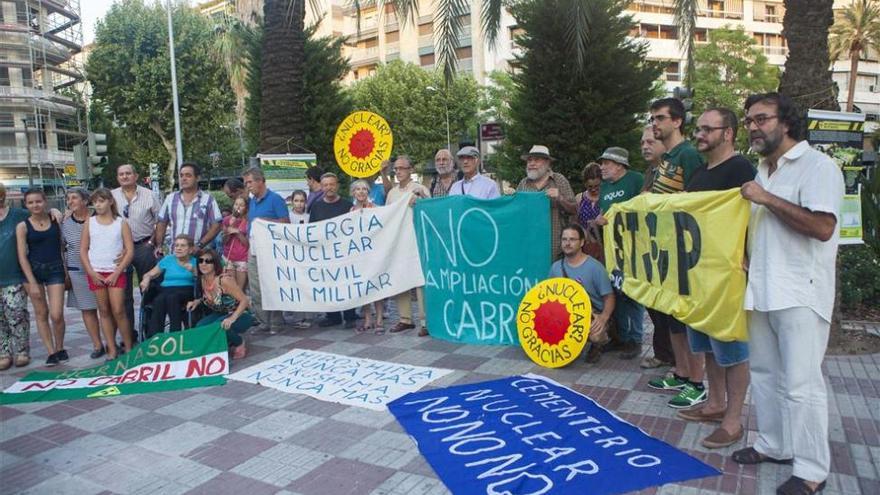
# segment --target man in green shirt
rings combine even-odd
[[[651,189],[653,193],[663,194],[683,192],[695,171],[703,165],[703,159],[693,145],[684,139],[685,109],[681,101],[674,98],[665,98],[656,101],[650,106],[651,120],[655,137],[661,141],[668,151],[663,154],[661,162],[657,167]],[[680,391],[667,404],[674,408],[688,408],[707,401],[707,393],[703,385],[704,371],[704,360],[702,354],[691,353],[688,343],[685,325],[669,315],[656,311],[651,311],[651,318],[655,325],[662,325],[668,330],[675,358],[675,371],[669,376],[662,376],[650,381],[649,386],[655,389]]]
[[[603,181],[600,190],[599,204],[601,213],[596,222],[599,226],[608,224],[604,214],[613,204],[626,201],[640,194],[644,180],[642,174],[629,169],[628,150],[618,147],[609,147],[597,160],[600,166]],[[617,326],[617,336],[605,347],[605,351],[616,350],[622,351],[619,357],[623,359],[632,359],[640,354],[643,332],[644,307],[631,299],[621,292],[618,296],[613,315]]]

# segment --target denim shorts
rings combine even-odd
[[[65,284],[65,279],[64,267],[62,261],[56,261],[45,263],[32,261],[30,262],[33,274],[37,282],[42,285],[46,285]]]
[[[748,347],[748,343],[735,341],[729,342],[722,342],[699,331],[687,326],[687,333],[689,345],[692,352],[697,353],[704,352],[714,354],[715,361],[722,367],[728,367],[748,361],[749,357]]]

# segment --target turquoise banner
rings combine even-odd
[[[542,193],[518,193],[492,200],[481,200],[466,196],[456,196],[418,201],[415,206],[415,225],[420,257],[425,279],[425,306],[429,331],[433,337],[461,343],[518,345],[515,315],[522,296],[535,284],[547,277],[550,259],[549,199]]]

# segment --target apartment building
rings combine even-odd
[[[81,106],[69,90],[83,80],[81,66],[75,57],[82,49],[79,0],[1,0],[0,5],[0,181],[6,185],[12,198],[30,186],[41,186],[51,194],[64,187],[64,174],[75,175],[74,147],[85,139],[85,117]]]

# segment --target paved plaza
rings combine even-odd
[[[268,494],[343,495],[348,494],[429,495],[449,493],[390,413],[339,405],[231,380],[224,386],[102,399],[0,406],[0,493],[65,494]],[[359,334],[340,329],[290,330],[280,335],[249,335],[249,357],[233,364],[232,372],[297,348],[308,349],[407,364],[445,368],[455,371],[429,385],[433,388],[531,372],[547,376],[588,396],[649,433],[719,468],[725,475],[643,491],[664,494],[770,493],[790,475],[790,466],[741,467],[728,459],[731,452],[751,443],[755,435],[756,419],[747,406],[747,440],[726,449],[710,451],[700,446],[700,439],[711,433],[713,426],[676,420],[674,410],[664,406],[669,394],[648,389],[647,383],[655,372],[638,369],[638,360],[622,361],[613,354],[604,356],[600,364],[591,367],[581,360],[561,371],[534,367],[520,348],[458,345],[430,338],[418,338],[414,330],[402,335]],[[828,357],[825,362],[830,395],[830,436],[833,458],[826,494],[880,494],[880,354],[851,357]],[[91,348],[78,312],[67,311],[69,367],[80,368],[98,364],[87,356]],[[46,356],[32,324],[33,365],[0,373],[0,385],[4,388],[29,372],[39,369]]]

